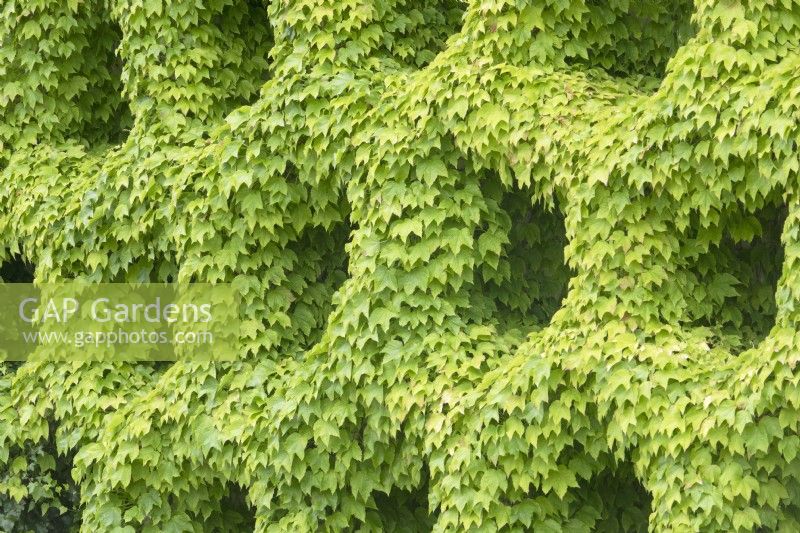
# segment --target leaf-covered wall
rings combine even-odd
[[[241,296],[242,358],[234,363],[5,362],[0,368],[0,530],[98,532],[392,530],[396,531],[800,531],[800,197],[800,0],[271,0],[4,0],[0,9],[0,235],[6,281],[38,280],[230,282]]]

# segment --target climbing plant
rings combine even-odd
[[[524,531],[800,531],[800,199],[800,3],[796,0],[436,0],[5,0],[0,10],[0,274],[6,282],[228,282],[240,296],[240,351],[234,362],[0,362],[0,529],[10,531]]]

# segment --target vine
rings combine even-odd
[[[346,0],[6,0],[0,8],[0,225],[6,282],[33,270],[34,280],[230,282],[241,296],[241,358],[229,363],[24,362],[0,364],[0,528],[9,530],[160,531],[475,530],[592,531],[795,531],[800,529],[798,347],[800,206],[796,192],[800,160],[800,1],[493,0],[488,1]]]

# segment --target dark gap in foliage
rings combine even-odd
[[[294,323],[305,340],[302,344],[303,348],[308,349],[319,341],[327,324],[328,317],[333,309],[333,296],[347,278],[348,266],[348,256],[345,249],[350,233],[350,227],[348,221],[342,221],[329,228],[315,226],[306,230],[296,244],[299,264],[298,268],[302,270],[303,286],[298,298],[292,303],[289,313]]]
[[[475,234],[478,252],[484,259],[479,267],[476,286],[473,297],[473,310],[482,314],[494,316],[504,328],[526,328],[548,324],[566,296],[568,284],[572,274],[564,259],[564,249],[567,243],[564,218],[554,198],[546,203],[536,199],[532,188],[509,188],[503,185],[495,174],[481,180],[481,192],[488,208],[483,225]]]
[[[610,2],[606,0],[589,0],[580,19],[573,23],[570,41],[564,46],[564,60],[569,65],[584,65],[591,68],[599,68],[616,77],[642,77],[660,79],[663,75],[668,61],[696,32],[691,20],[695,3],[691,0],[651,0],[623,2]],[[652,88],[650,83],[642,83],[643,88]]]
[[[774,325],[777,310],[775,297],[784,259],[784,252],[780,237],[789,211],[777,193],[766,200],[760,209],[749,211],[738,205],[722,213],[718,227],[706,231],[719,232],[720,238],[704,253],[699,255],[694,270],[701,283],[699,303],[694,310],[695,325],[709,327],[723,339],[725,344],[737,352],[756,345],[766,336]]]
[[[28,443],[24,448],[13,447],[7,463],[9,467],[0,477],[0,481],[17,479],[29,492],[18,501],[5,494],[0,494],[0,531],[11,533],[47,533],[77,531],[80,526],[80,492],[71,475],[74,451],[65,456],[58,454],[55,443],[56,425],[51,421],[49,438],[43,442],[35,444]]]
[[[652,497],[637,478],[631,463],[625,462],[601,472],[590,480],[585,486],[585,491],[577,497],[591,507],[600,511],[592,527],[592,531],[600,531],[610,533],[632,533],[637,532],[646,533],[648,529],[648,520],[652,510]]]
[[[123,66],[118,50],[122,37],[122,32],[119,26],[111,20],[111,15],[103,16],[101,22],[91,29],[89,36],[89,47],[85,51],[87,66],[94,73],[97,80],[102,80],[98,86],[88,87],[81,96],[84,101],[82,106],[92,111],[96,119],[85,124],[82,136],[93,143],[104,143],[119,144],[126,138],[133,122],[132,115],[127,100],[123,95],[123,86],[121,78]]]
[[[372,494],[376,507],[375,511],[368,512],[367,521],[370,525],[376,526],[378,530],[391,533],[400,532],[428,532],[432,530],[436,517],[429,513],[428,494],[429,474],[426,466],[422,471],[420,484],[412,489],[401,489],[394,486],[388,494],[376,491]]]
[[[234,96],[227,104],[228,111],[241,105],[250,104],[259,98],[261,88],[271,77],[269,53],[274,44],[274,37],[267,10],[270,2],[262,0],[239,0],[232,2],[214,17],[214,24],[223,35],[229,35],[228,46],[234,43],[245,46],[241,52],[247,68],[239,71],[239,78],[229,92]]]
[[[447,39],[458,31],[461,26],[467,3],[460,0],[441,0],[434,2],[427,0],[412,0],[403,8],[399,10],[399,20],[396,25],[410,30],[408,36],[417,47],[411,59],[414,66],[421,68],[431,62],[436,55],[444,49]],[[422,18],[422,23],[415,27],[418,18]]]
[[[20,254],[11,254],[6,256],[5,260],[0,265],[0,282],[5,283],[33,283],[35,274],[35,265],[28,261]],[[2,358],[7,356],[3,347],[0,347],[0,378],[5,374],[11,374],[17,370],[21,363],[16,361],[2,361]],[[0,502],[0,516],[2,516],[4,503]],[[0,330],[4,326],[0,324]],[[0,531],[4,531],[1,526]]]
[[[251,532],[255,530],[256,516],[256,511],[248,499],[247,490],[238,484],[224,479],[216,478],[191,488],[188,496],[176,493],[170,493],[166,495],[167,505],[175,509],[181,508],[188,516],[191,522],[202,527],[202,531],[213,533],[236,533]],[[144,524],[150,522],[149,518],[145,514]]]
[[[343,191],[334,189],[323,192],[317,189],[318,198],[310,199],[310,204],[304,207],[298,207],[308,222],[299,232],[292,237],[281,254],[280,264],[287,278],[282,285],[291,291],[289,307],[287,311],[299,348],[306,351],[319,341],[327,325],[329,314],[334,310],[334,295],[348,277],[348,256],[346,247],[350,237],[349,206]],[[293,187],[300,185],[299,169],[290,162],[284,173],[285,180]],[[275,261],[269,260],[276,269]],[[305,194],[313,195],[309,189]]]
[[[151,252],[139,257],[131,259],[125,266],[125,270],[109,278],[108,273],[101,270],[97,270],[83,279],[91,283],[161,283],[169,284],[177,282],[178,265],[173,252],[167,252]],[[137,364],[146,365],[157,373],[165,371],[174,363],[170,361],[141,361]]]
[[[220,502],[220,523],[217,527],[209,528],[209,530],[216,531],[226,531],[237,532],[254,531],[255,527],[255,508],[247,501],[247,493],[240,485],[229,482],[226,487],[227,492]]]
[[[123,276],[125,282],[144,283],[173,283],[177,280],[178,264],[171,252],[168,253],[159,253],[149,254],[133,259]]]
[[[5,283],[32,283],[34,279],[35,266],[20,255],[16,254],[5,260],[0,267],[0,279]]]

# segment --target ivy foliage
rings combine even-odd
[[[800,123],[800,3],[796,0],[471,0],[6,0],[0,8],[0,229],[7,281],[20,280],[35,265],[34,280],[230,282],[241,295],[241,359],[231,363],[30,362],[0,366],[0,527],[11,531],[75,529],[88,532],[393,530],[566,531],[800,531],[800,373],[800,201],[797,194]]]

